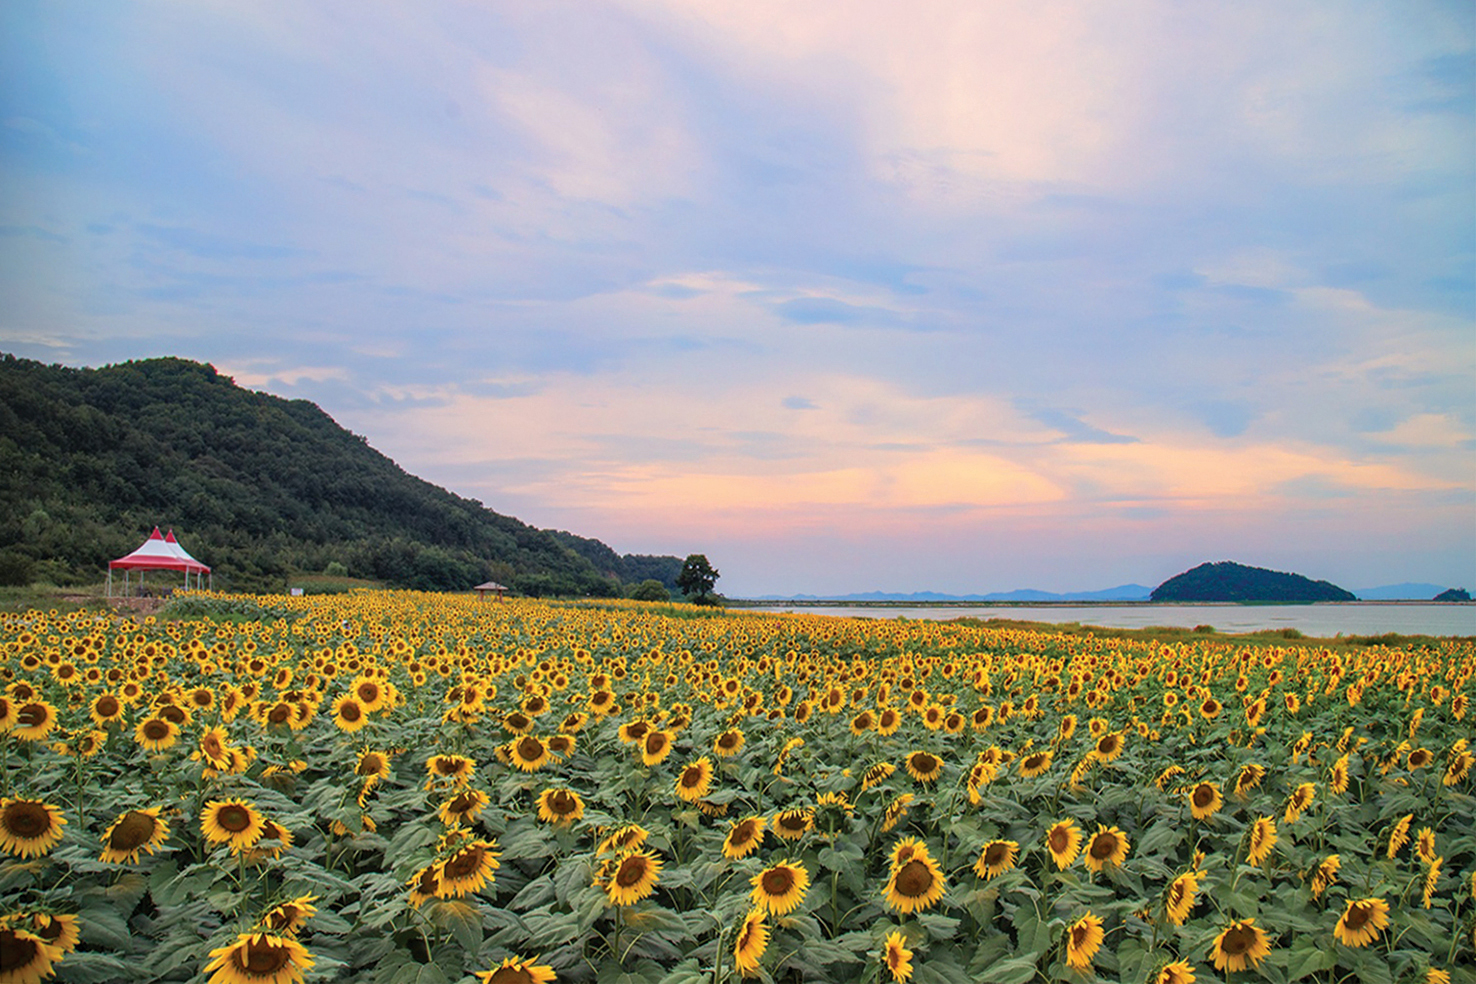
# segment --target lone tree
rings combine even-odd
[[[686,557],[681,570],[676,579],[676,584],[686,596],[693,599],[696,604],[711,603],[710,595],[720,574],[710,564],[705,555],[693,554]]]

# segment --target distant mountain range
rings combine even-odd
[[[957,595],[927,591],[905,593],[874,591],[859,593],[828,595],[795,594],[791,595],[772,594],[753,596],[750,601],[799,601],[948,603],[1051,602],[1149,602],[1152,588],[1137,584],[1124,584],[1116,587],[1092,591],[1051,592],[1034,589],[1021,589],[1005,592]],[[1360,589],[1353,592],[1359,600],[1378,601],[1411,600],[1429,601],[1446,588],[1435,584],[1405,582],[1399,584]]]

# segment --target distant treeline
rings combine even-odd
[[[281,589],[292,574],[333,570],[395,586],[426,590],[463,590],[490,578],[530,595],[619,595],[648,578],[673,589],[683,561],[675,557],[618,554],[603,543],[564,532],[540,530],[416,478],[342,428],[317,406],[242,389],[207,365],[174,358],[143,360],[97,369],[73,369],[0,355],[0,583],[94,584],[104,576],[107,562],[135,548],[157,523],[174,527],[187,550],[215,568],[216,584],[247,590]]]

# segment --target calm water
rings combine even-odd
[[[849,617],[929,619],[978,618],[1004,618],[1050,623],[1071,622],[1117,628],[1211,625],[1220,632],[1233,633],[1294,628],[1309,636],[1370,635],[1385,633],[1476,636],[1476,604],[1441,604],[1361,602],[1300,605],[1240,605],[1232,604],[1156,605],[1152,604],[1015,606],[1007,605],[896,607],[864,606],[802,606],[766,605],[756,610],[775,612],[794,612]]]

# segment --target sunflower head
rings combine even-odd
[[[941,899],[945,891],[945,879],[943,873],[929,854],[923,849],[913,854],[900,864],[893,867],[885,892],[886,903],[894,910],[906,914],[927,909]]]
[[[315,964],[306,948],[292,938],[260,932],[239,935],[234,943],[209,951],[212,958],[203,969],[211,973],[210,984],[237,984],[241,982],[269,982],[273,984],[301,981],[303,973]]]
[[[751,899],[755,908],[777,916],[782,916],[796,909],[801,904],[809,884],[809,877],[803,863],[781,860],[753,876],[749,882],[752,886]]]
[[[1214,965],[1217,970],[1233,972],[1257,967],[1260,961],[1271,952],[1270,940],[1252,919],[1234,921],[1215,938],[1211,952]]]
[[[162,808],[154,807],[142,810],[130,810],[119,815],[103,836],[104,848],[99,860],[110,863],[136,863],[141,849],[151,854],[169,837],[168,823],[160,817]]]
[[[49,853],[61,839],[67,820],[58,807],[38,799],[8,798],[0,799],[0,850],[21,858],[37,857]]]
[[[722,846],[724,856],[731,859],[741,859],[761,846],[766,822],[765,817],[754,815],[737,821],[731,826]]]

